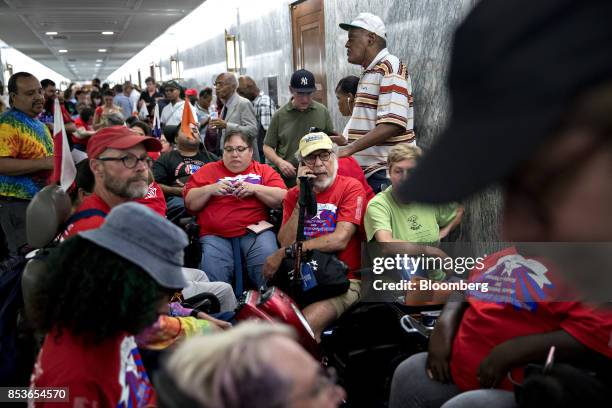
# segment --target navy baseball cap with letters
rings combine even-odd
[[[394,193],[402,202],[444,203],[463,199],[495,182],[503,181],[559,130],[578,97],[612,80],[612,1],[608,0],[481,0],[456,30],[451,56],[448,83],[452,109],[447,127],[405,182]]]
[[[302,93],[311,93],[316,91],[315,80],[313,73],[309,71],[304,69],[296,70],[292,75],[290,83],[291,88],[297,92]]]

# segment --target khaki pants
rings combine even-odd
[[[336,311],[338,318],[347,310],[353,305],[357,303],[361,297],[361,280],[351,279],[349,288],[345,294],[327,300],[330,301]]]

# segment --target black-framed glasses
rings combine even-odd
[[[318,154],[312,154],[307,156],[303,158],[304,163],[309,166],[311,166],[315,164],[316,163],[316,159],[319,158],[323,163],[327,162],[330,158],[331,157],[331,153],[330,151],[326,151]]]
[[[231,154],[235,151],[239,152],[237,153],[242,153],[246,151],[248,148],[249,147],[241,146],[235,147],[227,146],[223,148],[223,149],[225,153]]]
[[[121,157],[109,157],[99,158],[96,160],[105,161],[121,161],[126,168],[131,169],[135,168],[140,161],[144,162],[147,167],[151,168],[153,164],[153,160],[148,156],[142,157],[140,158],[132,154],[128,154]]]

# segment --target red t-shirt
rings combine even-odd
[[[253,195],[241,200],[231,194],[224,196],[212,196],[207,203],[197,214],[197,221],[200,226],[200,236],[213,235],[228,238],[243,236],[247,233],[246,226],[268,219],[268,207]],[[242,181],[254,184],[259,184],[269,187],[287,188],[277,172],[268,165],[252,161],[248,168],[240,173],[234,173],[227,169],[222,160],[204,165],[195,173],[190,176],[183,193],[185,198],[191,189],[217,183],[221,178],[234,183]]]
[[[161,152],[157,151],[151,151],[146,153],[153,161],[156,161],[161,156]]]
[[[466,292],[469,306],[465,313],[453,342],[450,366],[453,380],[460,390],[465,391],[481,388],[476,375],[482,361],[494,347],[512,338],[561,330],[566,332],[589,348],[612,358],[612,347],[609,343],[612,330],[612,311],[606,311],[593,309],[580,302],[554,302],[544,300],[569,298],[567,287],[561,284],[550,269],[538,261],[524,258],[516,253],[515,248],[509,248],[486,257],[483,269],[476,269],[471,272],[470,281],[477,282],[487,282],[489,291],[485,293],[478,291]],[[512,370],[512,376],[514,380],[521,382],[523,377],[522,367]],[[497,387],[512,391],[512,383],[505,377]]]
[[[93,128],[88,124],[84,122],[83,121],[83,120],[79,117],[74,120],[74,123],[77,129],[78,129],[82,127],[89,131],[93,130]],[[82,145],[86,147],[89,140],[89,137],[82,139],[77,138],[74,134],[71,134],[70,136],[73,143]]]
[[[35,407],[143,407],[156,405],[156,396],[143,364],[133,336],[120,335],[97,344],[84,344],[81,338],[73,336],[69,331],[64,329],[61,336],[56,339],[57,331],[53,330],[47,335],[35,366],[31,383],[32,387],[68,387],[69,402],[59,403],[50,403],[38,402]]]
[[[68,225],[62,235],[63,238],[66,239],[75,235],[80,232],[98,228],[103,224],[105,218],[100,215],[94,215],[89,217],[80,219],[75,222]],[[111,209],[106,202],[94,193],[85,198],[75,212],[79,212],[91,209],[97,209],[108,215]]]
[[[359,182],[351,178],[338,175],[332,185],[326,191],[316,194],[317,206],[317,215],[313,218],[304,221],[304,233],[307,240],[334,232],[338,222],[350,222],[358,227],[362,225],[365,205],[365,192]],[[348,278],[357,279],[353,272],[361,267],[361,240],[357,232],[351,238],[346,248],[338,254],[338,258],[348,265],[349,271]],[[288,221],[293,212],[299,197],[299,189],[297,185],[288,191],[283,204],[283,225]]]
[[[353,157],[344,157],[338,159],[338,175],[346,176],[352,178],[356,179],[362,186],[366,194],[366,209],[368,202],[376,195],[369,184],[368,184],[363,171],[356,159]]]
[[[135,201],[146,206],[150,208],[165,218],[166,214],[167,206],[164,194],[160,186],[154,181],[153,181],[149,186],[146,196],[142,199],[137,200]]]
[[[149,185],[149,189],[145,198],[136,201],[147,206],[165,218],[166,208],[166,203],[165,198],[161,189],[157,183],[154,182]],[[62,235],[63,240],[69,238],[80,232],[98,228],[103,224],[105,217],[101,215],[94,215],[80,219],[75,222],[68,225]],[[111,210],[107,203],[94,193],[86,197],[78,208],[75,213],[81,212],[86,210],[95,209],[102,211],[104,214],[108,214]]]

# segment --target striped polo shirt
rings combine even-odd
[[[386,162],[388,153],[391,147],[400,143],[410,143],[415,144],[415,135],[413,130],[414,114],[411,80],[406,67],[399,58],[393,55],[385,48],[374,58],[372,62],[363,72],[359,82],[352,115],[347,125],[349,143],[353,142],[374,129],[376,125],[386,123],[398,125],[406,130],[401,134],[391,138],[381,144],[362,150],[354,155],[367,177],[380,170],[387,168]]]

